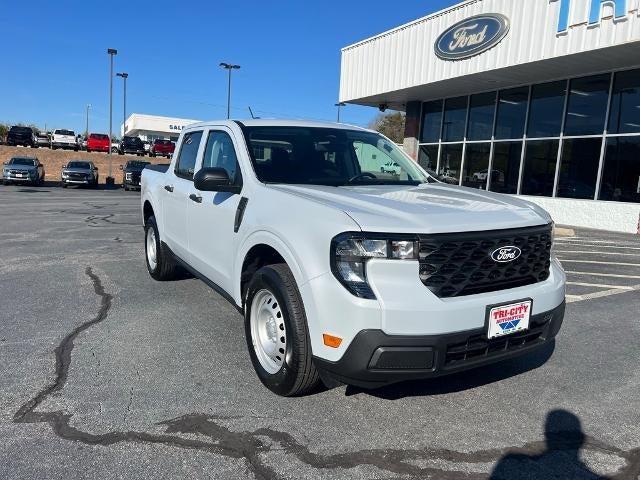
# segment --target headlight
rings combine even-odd
[[[63,171],[62,174],[62,178],[66,178],[68,177],[68,173]]]
[[[132,178],[132,174],[130,173],[126,173],[126,179],[130,179]]]
[[[376,298],[366,278],[366,264],[369,259],[404,260],[418,260],[418,239],[414,236],[390,235],[380,235],[361,233],[345,233],[337,236],[332,240],[331,249],[331,265],[332,271],[337,280],[354,295],[361,298],[370,299]]]

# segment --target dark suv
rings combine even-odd
[[[36,149],[37,144],[34,131],[31,127],[19,126],[12,126],[9,131],[7,135],[6,144],[9,146],[18,146],[18,145],[31,147]]]
[[[145,167],[150,164],[149,162],[130,160],[124,166],[120,166],[120,168],[123,172],[123,178],[122,182],[125,192],[133,188],[138,190],[140,187],[140,182],[142,171]]]
[[[135,136],[124,136],[121,141],[119,147],[119,155],[130,154],[134,154],[140,156],[144,156],[146,152],[145,151],[144,144],[140,138]]]

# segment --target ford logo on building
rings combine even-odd
[[[508,263],[514,261],[520,257],[522,252],[520,248],[513,246],[505,246],[497,249],[491,253],[491,257],[495,262],[502,263]]]
[[[461,60],[475,56],[491,48],[501,41],[508,33],[510,26],[509,19],[502,14],[484,14],[467,19],[454,25],[440,35],[435,45],[435,52],[438,57],[445,60]]]

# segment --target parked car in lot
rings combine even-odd
[[[3,184],[8,185],[12,183],[28,183],[32,185],[39,185],[43,183],[45,178],[45,172],[44,167],[37,158],[27,157],[14,157],[3,164]]]
[[[98,169],[91,160],[80,160],[78,161],[72,161],[62,167],[61,176],[61,185],[64,189],[69,185],[85,185],[96,188],[99,181]]]
[[[150,150],[150,157],[164,156],[169,157],[173,154],[175,149],[175,145],[172,141],[168,140],[160,139],[156,139],[153,143]]]
[[[38,147],[34,131],[31,127],[19,126],[12,126],[9,130],[7,134],[6,143],[7,146],[22,146],[35,148]]]
[[[46,147],[50,148],[51,146],[51,139],[49,134],[47,133],[39,133],[35,135],[36,141],[36,145],[39,147]]]
[[[53,133],[51,143],[51,148],[55,150],[55,149],[59,148],[64,149],[72,149],[78,152],[79,146],[76,139],[75,132],[71,130],[61,129],[56,129]]]
[[[86,151],[89,152],[95,151],[108,153],[111,143],[109,139],[109,136],[105,134],[91,133],[87,139],[86,147]]]
[[[139,137],[135,136],[124,136],[121,141],[119,145],[119,149],[118,153],[121,155],[128,154],[134,154],[138,156],[144,156],[145,154],[144,145],[142,141]]]
[[[120,166],[120,168],[123,172],[122,184],[126,192],[127,191],[133,188],[134,189],[140,189],[140,184],[141,174],[143,170],[146,166],[150,164],[149,162],[131,160],[127,162],[124,166]]]
[[[374,131],[344,125],[272,120],[249,120],[245,122],[221,121],[190,125],[183,130],[170,166],[149,166],[143,170],[141,204],[145,233],[145,257],[149,274],[156,280],[172,279],[179,264],[209,284],[244,313],[246,341],[255,371],[263,384],[279,395],[297,395],[312,391],[321,379],[328,385],[343,383],[369,388],[404,380],[434,377],[470,369],[527,353],[551,342],[560,329],[564,315],[566,277],[558,260],[552,256],[552,219],[544,209],[522,199],[441,183],[427,173],[390,140]],[[397,163],[401,174],[381,177],[381,168],[389,162]]]

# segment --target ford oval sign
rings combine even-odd
[[[491,48],[501,41],[508,33],[510,26],[509,19],[502,14],[485,14],[469,18],[452,26],[438,37],[435,47],[435,52],[438,57],[445,60],[461,60],[475,56]]]
[[[500,263],[508,263],[514,261],[520,257],[522,252],[520,248],[513,246],[505,246],[497,249],[491,253],[491,257],[495,262]]]

